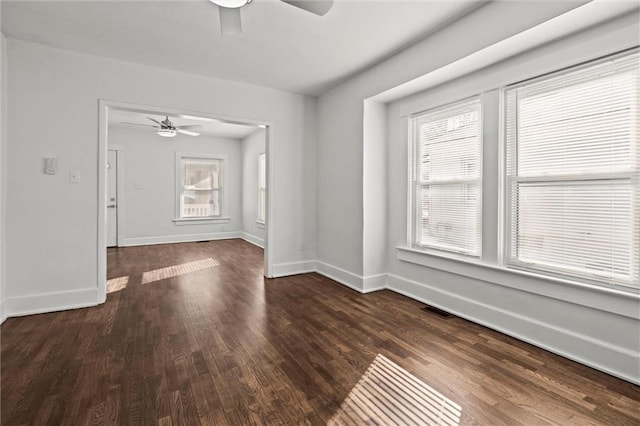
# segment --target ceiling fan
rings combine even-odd
[[[241,16],[240,9],[254,0],[209,0],[214,4],[218,6],[220,19],[221,32],[223,36],[242,34],[242,29]],[[325,15],[331,8],[333,4],[333,0],[280,0],[286,3],[312,13],[321,16]]]
[[[148,125],[137,123],[124,122],[123,124],[127,124],[134,125],[157,128],[157,135],[164,137],[175,137],[178,133],[187,135],[192,136],[198,136],[201,134],[199,133],[188,129],[193,129],[201,127],[200,125],[183,125],[177,126],[172,123],[166,115],[164,120],[160,121],[150,117],[146,118],[158,125]]]

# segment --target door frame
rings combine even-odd
[[[108,144],[107,151],[116,151],[116,182],[117,204],[116,223],[117,227],[116,242],[116,247],[120,247],[123,245],[125,232],[124,211],[125,203],[124,196],[124,148],[122,145],[112,144]],[[106,224],[106,216],[105,218],[105,226]]]
[[[177,115],[182,114],[209,118],[230,123],[260,127],[265,129],[266,174],[267,182],[266,213],[266,231],[264,249],[264,275],[269,278],[273,276],[273,268],[272,257],[268,255],[273,252],[274,228],[272,195],[275,181],[273,177],[272,168],[274,161],[271,145],[271,137],[274,130],[272,123],[267,120],[243,117],[224,116],[217,114],[165,107],[146,105],[99,99],[98,103],[99,111],[98,123],[99,127],[98,144],[98,156],[97,219],[98,223],[97,230],[97,303],[104,303],[106,299],[107,263],[106,258],[106,186],[107,182],[106,171],[107,151],[110,147],[108,143],[108,115],[110,109],[126,110],[136,112]],[[118,226],[124,223],[119,215],[118,220]],[[118,244],[120,244],[120,227],[118,233]]]

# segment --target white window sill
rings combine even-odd
[[[439,258],[468,263],[479,265],[482,265],[479,256],[466,255],[466,254],[434,249],[425,247],[426,248],[421,248],[405,246],[397,246],[396,248],[403,253],[411,253],[414,255],[409,255],[410,260],[406,260],[407,261],[412,263],[425,262],[429,262],[429,259],[434,258],[438,259]],[[429,263],[423,265],[426,266],[431,266],[431,264],[439,262],[435,260]],[[413,261],[414,258],[416,254],[418,261]],[[401,254],[399,252],[398,257],[400,260],[404,260],[400,258]]]
[[[256,220],[256,227],[259,229],[264,229],[265,227],[265,221],[260,220]]]
[[[184,225],[196,225],[219,224],[225,224],[229,222],[231,218],[229,217],[211,217],[207,218],[179,218],[173,219],[174,224],[179,226]]]
[[[612,312],[628,316],[637,316],[637,308],[640,295],[632,289],[622,289],[586,283],[509,268],[503,266],[484,263],[474,258],[464,258],[460,256],[428,252],[405,246],[396,246],[397,258],[402,261],[432,268],[466,277],[515,289]],[[613,297],[612,302],[608,304],[601,299],[606,296]],[[610,306],[604,309],[603,303]]]

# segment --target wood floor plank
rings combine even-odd
[[[241,240],[220,241],[109,249],[108,279],[119,278],[120,288],[108,294],[106,304],[90,308],[7,319],[1,327],[1,424],[6,426],[52,424],[91,425],[283,425],[360,424],[377,412],[379,422],[429,423],[414,392],[402,399],[403,388],[396,375],[381,373],[350,400],[348,396],[380,354],[461,408],[460,425],[640,425],[640,391],[639,387],[457,317],[446,318],[421,310],[424,304],[386,290],[362,295],[315,273],[276,279],[262,278],[262,250]],[[393,400],[379,396],[386,392]]]

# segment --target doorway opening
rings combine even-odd
[[[271,186],[269,167],[272,161],[269,151],[270,123],[245,118],[219,117],[204,113],[100,100],[98,232],[98,303],[106,301],[107,285],[107,248],[241,238],[264,249],[263,265],[265,276],[272,277],[272,267],[269,261],[271,226],[271,212],[268,194]]]

